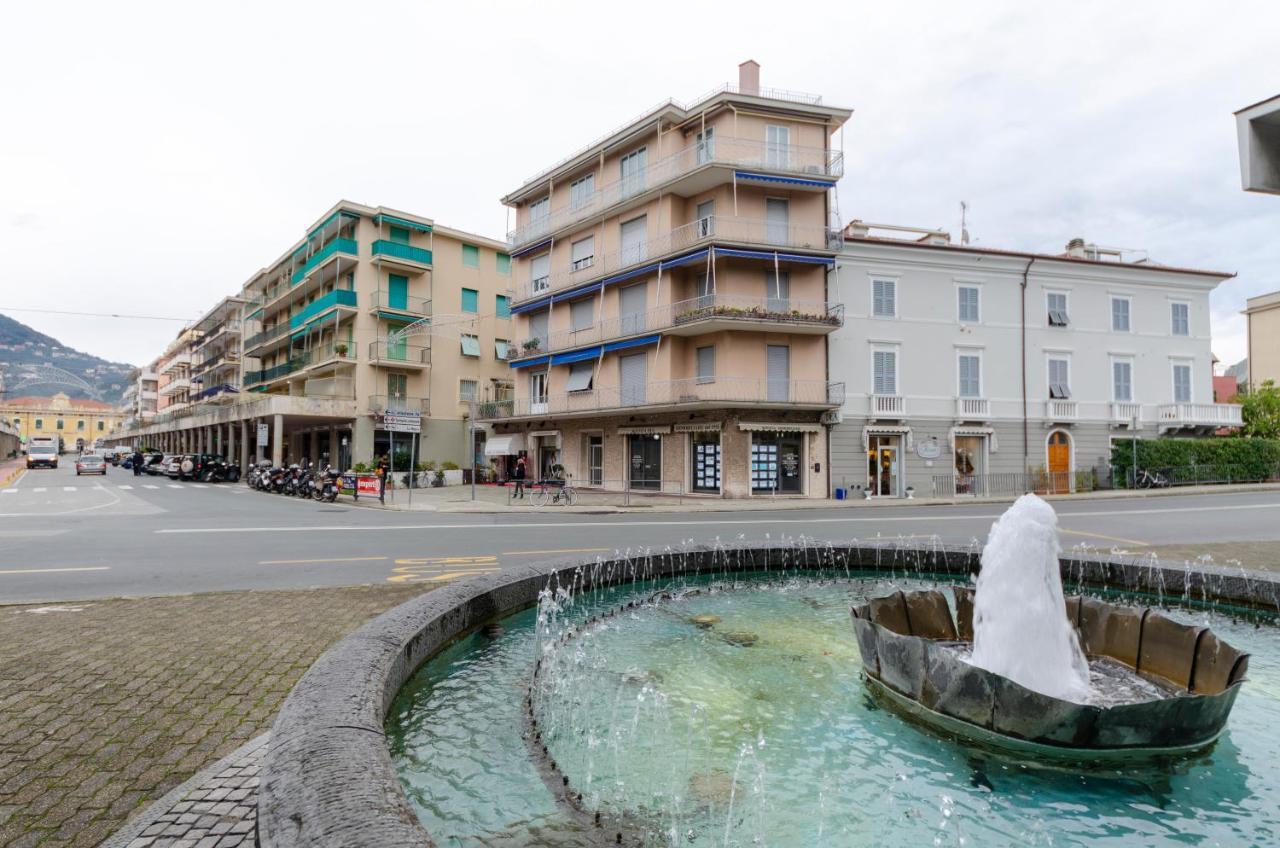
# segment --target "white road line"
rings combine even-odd
[[[167,484],[169,488],[176,489],[180,489],[185,488],[181,485],[177,484],[170,483],[172,484]]]
[[[36,487],[31,490],[37,493],[42,493],[47,491],[46,487]]]
[[[204,484],[197,484],[193,483],[189,485],[193,488],[201,489],[205,489],[210,488]]]
[[[3,493],[8,494],[13,493],[17,493],[19,490],[16,488],[8,488],[3,490]]]
[[[73,492],[77,490],[77,487],[73,486],[63,486],[63,491],[69,492]]]
[[[81,572],[110,570],[109,566],[98,566],[96,567],[67,567],[0,570],[0,575],[14,575],[44,573]]]
[[[124,484],[122,484],[117,487],[122,490],[131,490],[133,487],[130,485]]]
[[[608,526],[694,526],[814,524],[901,523],[934,523],[942,521],[988,521],[998,518],[999,514],[967,515],[871,516],[826,518],[751,518],[720,520],[665,521],[661,520],[606,522],[566,522],[526,523],[510,522],[463,524],[366,525],[356,526],[324,525],[310,526],[211,528],[177,528],[152,530],[157,534],[265,533],[272,532],[439,530],[603,527]],[[1280,510],[1280,502],[1267,504],[1244,504],[1210,507],[1189,507],[1143,510],[1113,510],[1059,513],[1059,522],[1081,517],[1108,517],[1120,515],[1144,515],[1219,512],[1265,509]]]
[[[159,488],[159,486],[150,484],[144,484],[142,488],[154,490]]]

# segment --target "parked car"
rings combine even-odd
[[[166,456],[163,474],[173,480],[179,480],[182,476],[182,467],[184,460],[190,459],[190,455],[178,454]]]
[[[170,455],[164,454],[153,454],[145,458],[144,470],[148,475],[157,476],[165,474],[170,459]]]
[[[75,463],[75,469],[76,475],[98,473],[105,476],[107,472],[107,464],[105,459],[102,455],[94,453],[86,453],[78,457]]]

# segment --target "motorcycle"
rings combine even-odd
[[[341,487],[341,475],[339,471],[331,467],[326,467],[320,476],[320,480],[315,490],[315,500],[330,503],[335,502]]]

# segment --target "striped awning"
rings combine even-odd
[[[817,433],[822,432],[823,426],[818,423],[792,422],[739,422],[739,429],[743,431],[756,432],[804,432]]]

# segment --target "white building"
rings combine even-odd
[[[854,223],[847,228],[832,293],[845,304],[845,324],[830,336],[830,380],[844,382],[846,398],[831,432],[832,485],[883,497],[904,496],[909,486],[922,496],[1021,491],[1028,487],[1069,492],[1083,473],[1109,474],[1112,439],[1202,433],[1241,423],[1239,406],[1213,404],[1209,293],[1231,274],[1163,266],[1074,239],[1062,255],[1042,255],[951,244],[947,233]]]

